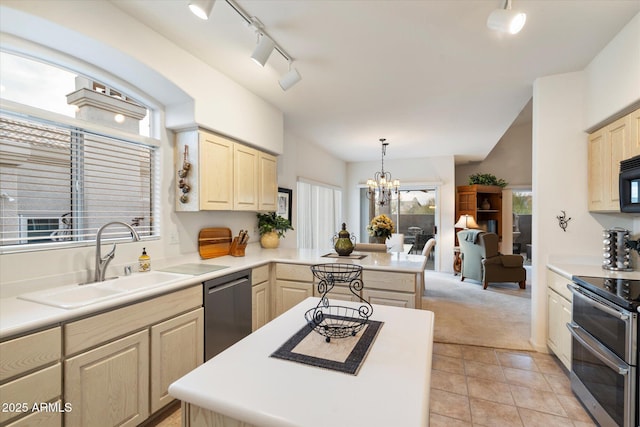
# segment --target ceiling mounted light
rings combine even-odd
[[[273,51],[275,47],[275,42],[271,38],[264,34],[260,34],[260,38],[258,43],[256,47],[253,52],[251,57],[255,62],[264,67],[269,57]]]
[[[384,157],[386,153],[386,149],[389,144],[383,137],[380,141],[382,145],[381,172],[376,172],[373,179],[368,179],[367,184],[368,188],[367,193],[367,198],[370,200],[376,200],[379,205],[383,206],[392,200],[394,194],[398,194],[400,183],[397,179],[393,180],[390,173],[384,171]]]
[[[189,2],[189,7],[192,12],[199,18],[204,20],[208,19],[211,13],[215,0],[193,0]]]
[[[285,74],[279,79],[279,84],[281,88],[285,91],[289,89],[302,79],[301,75],[296,68],[291,68],[291,60],[289,63],[289,71]]]
[[[504,8],[494,10],[489,16],[487,20],[487,27],[491,29],[512,34],[516,34],[524,27],[526,20],[526,13],[511,10],[511,0],[506,0]]]

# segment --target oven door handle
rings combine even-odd
[[[592,307],[618,318],[624,321],[628,320],[630,316],[628,314],[621,312],[599,302],[594,300],[580,291],[578,286],[571,284],[567,284],[567,288],[571,291],[573,295],[578,297]]]
[[[574,338],[587,348],[590,352],[611,369],[618,372],[621,376],[627,376],[629,372],[629,369],[626,364],[615,361],[619,358],[612,353],[589,335],[583,331],[583,329],[578,325],[574,323],[566,323],[567,327]]]

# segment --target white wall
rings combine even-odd
[[[278,159],[278,175],[279,185],[293,190],[293,207],[292,218],[294,229],[298,214],[296,207],[297,200],[296,187],[298,178],[303,178],[336,187],[341,188],[343,192],[343,212],[348,211],[346,188],[347,182],[346,178],[347,172],[347,167],[345,162],[336,158],[316,145],[289,133],[285,133],[284,153]],[[297,230],[287,232],[286,238],[281,241],[281,247],[296,247]]]
[[[602,229],[619,226],[632,230],[634,234],[640,233],[638,217],[626,214],[592,214],[587,211],[587,135],[584,130],[589,126],[602,121],[640,99],[640,93],[630,88],[640,88],[640,70],[637,56],[640,22],[640,13],[621,31],[584,71],[539,78],[534,82],[533,127],[533,266],[534,284],[532,290],[532,344],[539,350],[546,349],[546,264],[552,256],[581,256],[598,258],[602,251]],[[559,228],[557,217],[563,209],[571,219],[565,233]],[[619,89],[620,85],[629,88],[634,99],[630,99],[629,91]],[[625,71],[629,68],[637,70],[632,76]]]
[[[439,188],[439,202],[438,211],[439,217],[435,220],[438,227],[437,243],[439,246],[436,269],[440,271],[453,272],[453,263],[455,200],[455,171],[454,158],[450,156],[439,157],[407,159],[397,160],[385,160],[385,170],[390,172],[394,179],[399,179],[402,184],[437,184]],[[360,189],[375,172],[380,170],[380,162],[352,162],[347,165],[348,218],[347,225],[349,230],[360,230]]]
[[[619,33],[591,62],[585,69],[586,75],[586,111],[584,129],[594,126],[615,113],[640,100],[640,13],[638,13]]]

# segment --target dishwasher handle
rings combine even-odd
[[[218,291],[221,291],[230,287],[238,285],[244,283],[248,281],[248,277],[242,277],[244,278],[237,279],[227,283],[223,283],[219,285],[210,285],[207,289],[207,294],[211,294]]]

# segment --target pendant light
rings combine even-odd
[[[397,179],[393,180],[390,173],[384,171],[384,157],[386,153],[386,149],[389,144],[385,138],[381,138],[380,141],[382,145],[381,171],[375,173],[374,178],[367,180],[367,198],[370,200],[377,200],[377,203],[381,206],[387,205],[393,198],[394,193],[397,196],[401,182]]]

